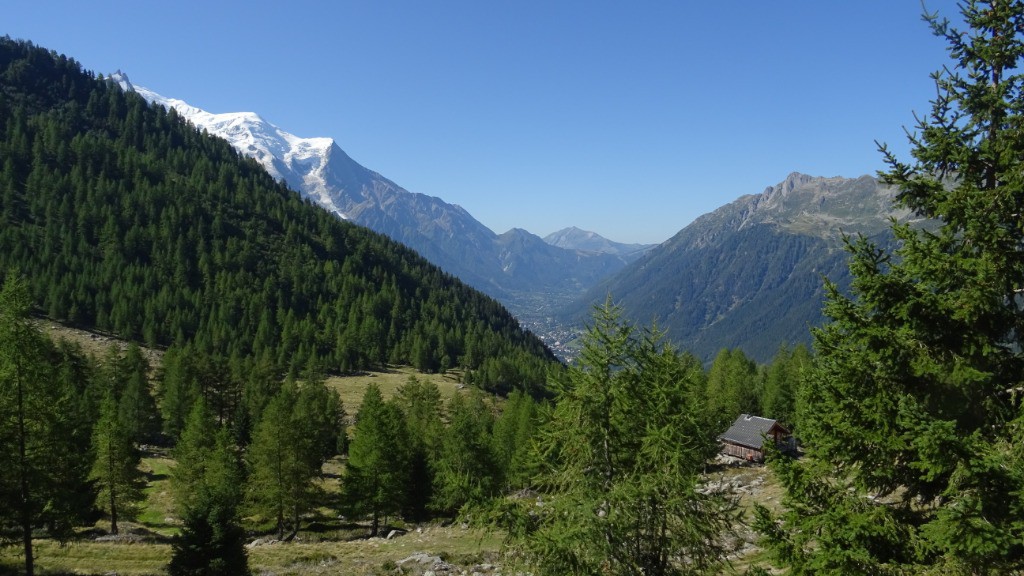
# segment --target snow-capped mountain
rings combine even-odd
[[[629,260],[618,255],[562,248],[545,244],[540,238],[519,229],[499,236],[474,218],[464,209],[435,197],[409,192],[378,173],[363,167],[348,156],[332,138],[300,138],[281,129],[254,113],[210,113],[180,100],[163,96],[133,83],[120,71],[108,77],[127,91],[134,91],[150,102],[171,108],[198,127],[227,140],[241,153],[258,160],[275,178],[282,179],[291,187],[337,215],[386,235],[413,248],[426,258],[471,285],[499,299],[522,319],[543,312],[535,302],[543,302],[543,308],[578,295],[602,279],[621,269]]]
[[[110,76],[111,80],[117,82],[123,90],[136,92],[148,101],[174,110],[197,127],[228,140],[237,150],[259,161],[271,175],[278,179],[284,179],[291,187],[316,200],[325,208],[344,218],[349,218],[334,202],[324,173],[330,154],[336,145],[332,138],[301,138],[284,131],[252,112],[212,113],[190,105],[183,100],[165,97],[144,87],[133,85],[123,72],[119,71]]]

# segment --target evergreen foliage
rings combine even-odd
[[[418,379],[414,376],[410,376],[407,382],[398,389],[395,398],[404,415],[409,444],[408,465],[408,483],[403,510],[403,516],[414,521],[421,521],[429,518],[429,507],[433,501],[435,488],[435,470],[440,454],[445,431],[442,419],[442,401],[440,392],[435,382]]]
[[[247,454],[247,461],[249,468],[248,501],[253,512],[263,517],[274,521],[278,539],[285,539],[285,529],[290,526],[292,535],[298,532],[302,515],[311,508],[319,496],[319,490],[313,481],[320,476],[323,459],[323,447],[318,443],[302,413],[298,410],[300,393],[295,382],[287,382],[271,400],[264,411]]]
[[[513,547],[535,574],[704,574],[720,568],[725,554],[724,536],[732,519],[732,505],[719,493],[698,491],[698,478],[708,460],[718,449],[704,401],[703,369],[696,357],[680,354],[663,344],[657,332],[638,335],[620,320],[620,311],[608,302],[596,311],[578,362],[570,368],[561,384],[553,417],[539,433],[538,446],[544,463],[537,482],[544,495],[541,503],[525,502],[508,517]]]
[[[1024,77],[1019,72],[1024,49],[1024,3],[1006,0],[962,2],[961,11],[967,29],[961,30],[935,15],[926,16],[935,34],[946,39],[953,63],[934,75],[938,95],[910,138],[914,160],[907,164],[883,149],[889,168],[882,178],[900,189],[899,203],[941,223],[935,231],[916,231],[906,226],[893,226],[900,248],[889,252],[862,238],[850,239],[852,296],[842,295],[832,284],[826,311],[832,322],[814,334],[819,364],[799,396],[799,427],[809,456],[802,463],[779,459],[775,465],[786,486],[788,511],[779,519],[761,509],[759,522],[777,561],[794,574],[845,573],[898,574],[911,573],[1006,574],[1024,571],[1024,474],[1021,468],[1024,379],[1022,280],[1024,276],[1024,178]]]
[[[456,394],[448,402],[448,426],[445,432],[436,466],[436,489],[432,508],[444,513],[454,513],[460,511],[464,506],[483,503],[496,495],[499,484],[491,444],[491,431],[494,420],[492,413],[479,392],[475,391],[466,395]]]
[[[229,359],[245,359],[252,364],[268,363],[294,375],[310,364],[335,373],[402,363],[430,372],[460,366],[477,386],[501,392],[521,387],[538,393],[555,358],[539,340],[527,332],[499,304],[462,284],[398,243],[347,222],[309,204],[271,178],[255,161],[244,159],[226,142],[199,132],[170,110],[148,104],[140,97],[82,71],[77,61],[4,37],[0,41],[0,265],[0,271],[17,264],[28,279],[32,301],[52,319],[100,329],[151,345],[187,347],[216,361],[207,373],[231,378],[198,385],[219,421],[229,418],[244,378],[223,367]],[[178,435],[191,402],[185,402],[168,423],[170,435]],[[164,390],[166,397],[190,390]]]
[[[310,466],[319,469],[326,460],[338,454],[345,443],[345,410],[337,391],[328,387],[323,379],[311,374],[299,387],[293,418],[295,422],[308,437],[311,444],[309,454]]]
[[[215,445],[217,427],[204,401],[200,399],[194,403],[192,410],[173,453],[175,464],[170,473],[171,489],[179,517],[185,518],[187,512],[193,505],[193,500],[199,496],[207,475],[207,464]]]
[[[158,441],[161,424],[156,403],[151,388],[149,380],[150,365],[137,344],[130,344],[120,359],[126,376],[123,389],[120,394],[119,403],[119,418],[128,428],[128,434],[136,444],[152,443]]]
[[[763,371],[763,383],[761,387],[761,411],[758,415],[777,420],[792,431],[796,423],[796,399],[801,384],[811,370],[813,360],[810,351],[801,343],[793,348],[781,347],[772,361]]]
[[[492,452],[503,492],[510,492],[528,487],[530,480],[537,471],[531,458],[533,437],[541,423],[541,408],[533,398],[519,391],[513,391],[508,398],[499,417],[495,420],[492,436]]]
[[[757,365],[738,349],[733,350],[723,349],[714,359],[707,376],[707,396],[717,428],[723,431],[741,414],[761,414],[759,386],[761,382],[758,374]]]
[[[89,478],[95,482],[98,489],[96,500],[97,507],[107,513],[110,517],[112,534],[119,534],[118,522],[119,518],[133,519],[138,512],[140,504],[144,498],[142,490],[144,482],[142,473],[139,469],[141,454],[135,445],[130,433],[130,429],[120,419],[118,404],[112,393],[108,392],[101,406],[100,417],[94,428],[92,442],[95,459]]]
[[[52,534],[62,539],[69,537],[74,526],[82,521],[92,506],[92,493],[86,478],[91,463],[88,445],[91,422],[86,404],[87,369],[75,370],[75,364],[85,363],[80,354],[65,347],[57,351],[28,318],[31,308],[27,283],[16,271],[9,271],[0,291],[0,531],[0,537],[20,540],[23,547],[25,574],[34,574],[33,531],[38,527],[45,527]]]
[[[192,484],[192,492],[187,502],[176,502],[184,509],[182,530],[172,543],[172,556],[167,572],[173,576],[246,576],[250,573],[245,546],[245,533],[239,524],[238,509],[242,496],[242,478],[241,469],[230,434],[223,426],[211,439],[213,446],[203,460],[204,469]],[[189,423],[204,427],[212,420],[200,421],[204,415],[200,414],[194,421],[191,417]],[[189,434],[191,425],[184,434]]]
[[[370,536],[376,536],[380,528],[381,520],[400,511],[404,504],[405,489],[409,482],[409,439],[404,416],[397,402],[385,402],[378,387],[371,383],[364,394],[349,449],[349,457],[342,480],[342,510],[352,516],[369,516],[371,520]]]

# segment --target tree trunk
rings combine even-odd
[[[26,576],[34,576],[34,562],[32,538],[31,499],[28,477],[28,467],[26,441],[25,410],[24,405],[24,390],[21,375],[21,367],[17,364],[16,368],[18,415],[18,435],[20,475],[20,489],[21,520]]]
[[[116,492],[114,476],[114,469],[112,441],[108,437],[108,472],[109,492],[109,501],[111,517],[111,534],[118,535],[116,498]]]

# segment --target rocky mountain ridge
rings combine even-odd
[[[862,234],[887,243],[891,216],[904,222],[913,218],[909,211],[893,208],[895,191],[867,175],[858,178],[820,177],[792,173],[786,179],[758,194],[744,196],[696,220],[614,276],[592,288],[587,295],[563,309],[560,320],[565,323],[581,323],[591,306],[609,294],[624,307],[627,314],[643,326],[654,322],[679,346],[709,360],[720,348],[739,348],[758,361],[767,362],[782,343],[794,344],[810,342],[810,328],[822,323],[823,277],[846,286],[850,280],[842,240],[844,234]]]

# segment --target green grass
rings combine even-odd
[[[175,515],[173,497],[170,490],[170,471],[174,461],[165,454],[154,454],[143,458],[140,468],[147,476],[147,486],[144,491],[146,498],[142,510],[137,520],[151,530],[163,536],[172,536],[178,533],[179,529]]]
[[[248,550],[250,565],[254,573],[302,576],[321,574],[380,574],[382,566],[390,566],[419,553],[442,558],[467,570],[477,564],[497,562],[503,535],[456,527],[428,526],[389,540],[380,538],[312,541],[316,535],[302,531],[294,542],[256,545]],[[138,576],[164,574],[172,552],[169,543],[115,543],[84,540],[62,547],[50,540],[35,540],[35,546],[38,574],[117,574],[121,576]],[[22,560],[19,547],[0,548],[0,574],[18,573]],[[416,573],[410,566],[405,573]],[[425,570],[431,566],[418,566]]]
[[[121,576],[140,576],[166,573],[164,569],[170,558],[170,546],[166,544],[101,542],[89,541],[73,542],[63,547],[51,540],[35,540],[34,545],[35,562],[38,574],[100,574],[115,573]],[[0,573],[18,573],[23,564],[20,547],[0,547]]]
[[[419,381],[433,382],[437,385],[443,398],[448,399],[464,386],[460,382],[461,373],[457,371],[452,371],[445,374],[422,374],[409,367],[397,367],[384,372],[367,372],[352,376],[335,376],[327,378],[327,385],[338,391],[347,413],[351,416],[355,415],[361,405],[363,395],[370,384],[375,383],[380,389],[385,399],[392,397],[402,385],[406,383],[414,375]]]

